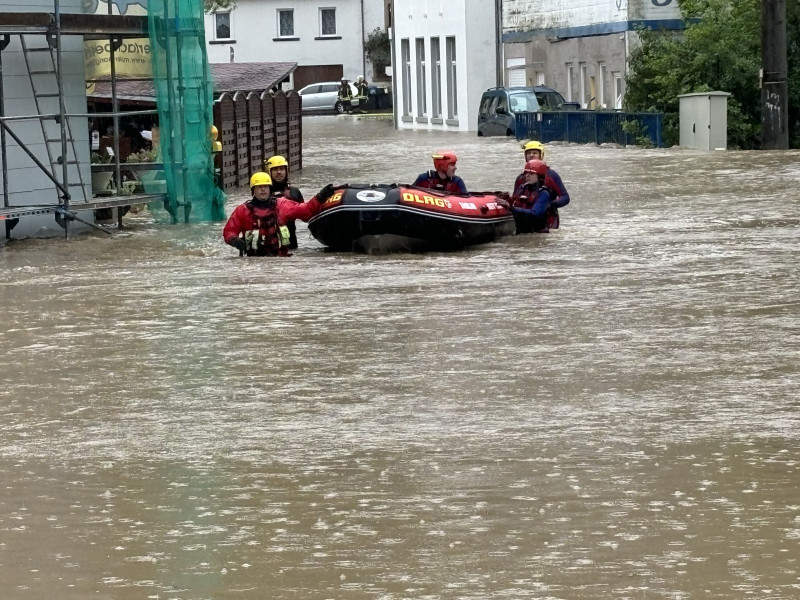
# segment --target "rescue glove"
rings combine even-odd
[[[246,244],[245,240],[241,237],[236,236],[230,240],[229,244],[243,253],[246,251]]]
[[[318,199],[321,203],[326,201],[334,194],[335,190],[333,184],[328,184],[320,190],[317,194]]]

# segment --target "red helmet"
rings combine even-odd
[[[526,163],[524,168],[524,172],[531,172],[544,177],[547,173],[548,168],[545,162],[541,160],[537,159],[532,159]]]
[[[441,151],[443,152],[438,152],[432,155],[434,166],[434,168],[438,171],[446,172],[448,166],[457,162],[457,157],[455,153],[451,151]]]

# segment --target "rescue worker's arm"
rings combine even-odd
[[[467,189],[463,179],[457,176],[453,176],[453,182],[457,185],[460,193],[467,194]]]
[[[321,210],[322,206],[334,193],[335,189],[332,184],[328,184],[319,191],[309,202],[297,203],[284,198],[278,199],[277,206],[278,219],[282,224],[298,219],[306,222]]]
[[[559,208],[567,205],[570,201],[569,195],[558,173],[552,169],[548,169],[546,185],[556,193],[556,197],[553,201],[554,207]]]
[[[246,204],[242,204],[235,209],[228,220],[223,230],[223,237],[225,242],[241,250],[242,250],[235,241],[240,239],[243,245],[245,240],[239,237],[241,233],[251,228],[250,217]]]

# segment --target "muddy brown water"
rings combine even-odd
[[[328,253],[299,226],[301,249],[290,259],[241,259],[220,241],[221,224],[157,226],[145,215],[125,219],[129,227],[113,236],[14,242],[0,250],[0,597],[7,599],[480,599],[790,599],[800,597],[800,312],[798,262],[800,152],[718,152],[549,145],[547,159],[561,174],[574,200],[562,213],[562,229],[548,235],[517,236],[457,253],[372,256]],[[395,132],[387,121],[330,116],[304,119],[304,169],[292,178],[308,196],[328,182],[409,182],[429,165],[431,150],[450,147],[459,153],[459,172],[471,190],[508,190],[523,162],[517,143],[459,133]],[[246,196],[232,195],[229,210]]]

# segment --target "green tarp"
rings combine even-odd
[[[212,124],[213,90],[205,44],[203,3],[196,0],[149,0],[149,30],[154,83],[159,117],[160,147],[168,200],[151,203],[150,210],[160,222],[185,222],[219,221],[225,218],[224,206],[225,196],[215,184],[210,133]]]

